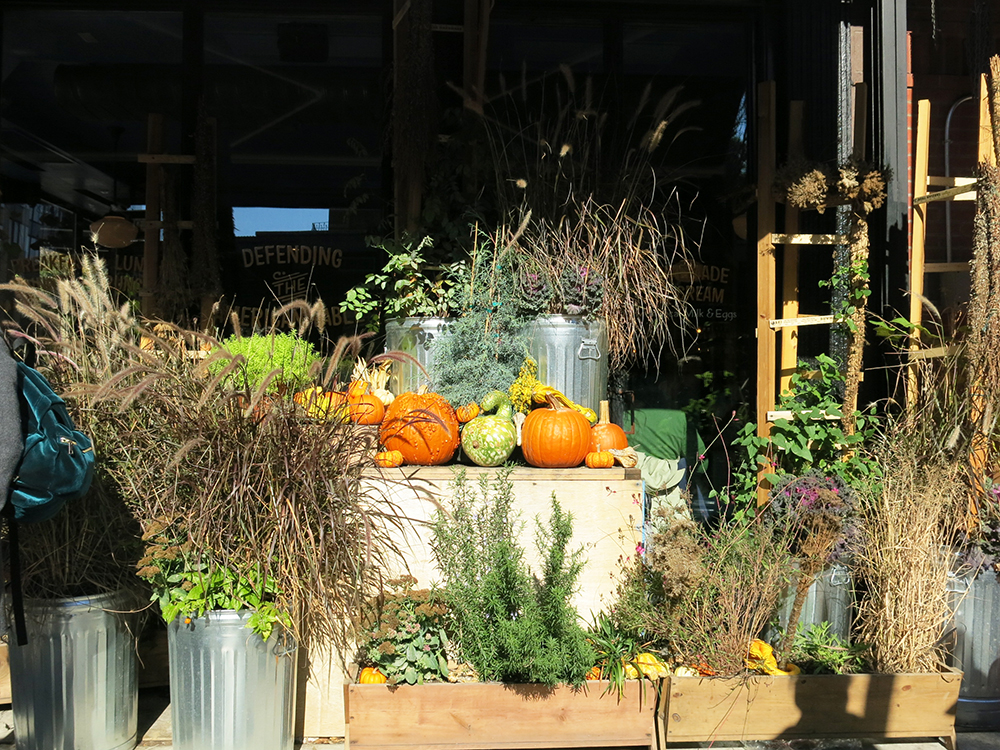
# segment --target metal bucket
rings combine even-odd
[[[956,715],[956,726],[965,729],[994,731],[1000,729],[1000,584],[992,571],[985,571],[977,576],[954,576],[948,581],[953,615],[951,641],[954,645],[949,661],[950,665],[962,670],[964,674],[960,690]]]
[[[16,745],[19,750],[126,750],[136,746],[138,697],[135,640],[128,622],[129,597],[123,591],[105,595],[47,600],[25,600],[24,605],[28,643],[18,647],[12,628],[9,640],[10,675]]]
[[[538,318],[529,325],[529,352],[538,364],[538,378],[541,383],[557,388],[574,402],[597,411],[601,400],[607,399],[608,376],[608,340],[605,322],[601,319],[586,319],[581,316],[567,316],[549,315]]]
[[[292,750],[294,738],[294,712],[296,689],[297,645],[278,627],[266,642],[246,627],[251,611],[208,611],[204,617],[191,618],[188,624],[179,616],[168,625],[172,743],[174,750]]]
[[[829,623],[828,632],[838,636],[845,641],[850,640],[853,599],[852,578],[849,567],[835,562],[818,574],[809,589],[802,607],[797,632],[801,632],[807,627],[825,622]],[[795,587],[791,586],[784,594],[778,608],[778,623],[782,629],[787,629],[795,598]]]
[[[449,320],[445,318],[410,318],[388,320],[385,325],[386,335],[386,350],[408,354],[431,376],[425,375],[414,361],[392,361],[388,387],[394,394],[415,391],[422,385],[432,386],[433,370],[431,343],[436,339],[446,334]]]

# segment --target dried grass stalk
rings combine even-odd
[[[657,365],[665,349],[679,357],[694,340],[696,315],[685,290],[675,279],[692,277],[694,258],[691,250],[698,242],[687,236],[681,224],[671,223],[653,211],[641,206],[599,204],[593,197],[574,204],[573,210],[557,221],[538,219],[520,223],[523,229],[508,241],[520,263],[527,267],[541,269],[551,278],[557,278],[564,267],[586,267],[603,280],[603,297],[598,314],[606,321],[609,344],[609,365],[613,370],[644,362]]]
[[[957,539],[955,507],[960,495],[962,468],[958,463],[944,460],[924,461],[911,442],[891,435],[884,445],[882,456],[884,476],[880,487],[872,487],[863,499],[860,512],[865,540],[857,560],[865,594],[859,605],[860,641],[871,644],[875,669],[885,673],[938,672],[945,664],[942,639],[949,612],[946,584],[952,561],[951,546]]]

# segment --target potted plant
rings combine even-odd
[[[598,657],[569,600],[583,565],[582,550],[569,550],[572,521],[554,498],[548,522],[539,521],[539,568],[533,578],[515,536],[519,522],[511,510],[513,487],[507,470],[498,470],[494,477],[483,474],[476,485],[467,481],[462,471],[455,477],[453,498],[441,510],[434,524],[433,549],[443,584],[438,592],[422,592],[411,617],[409,610],[414,591],[386,594],[382,619],[369,631],[362,664],[378,666],[386,682],[373,685],[371,672],[362,671],[360,683],[345,685],[346,742],[358,748],[402,744],[416,746],[500,747],[522,742],[537,746],[652,745],[655,690],[651,684],[628,679],[616,693],[607,679],[586,681]]]
[[[507,391],[515,379],[528,351],[529,343],[526,328],[529,319],[516,304],[516,286],[509,228],[502,227],[493,233],[480,233],[475,236],[468,261],[463,267],[453,298],[455,315],[449,325],[449,335],[432,342],[431,350],[434,366],[431,373],[434,389],[456,407],[478,402],[491,391]]]
[[[97,263],[77,287],[90,303],[73,311],[85,327],[99,309],[102,323],[119,337],[120,358],[107,359],[98,379],[80,388],[101,417],[93,426],[95,442],[104,447],[104,470],[142,530],[147,549],[137,564],[140,576],[153,585],[153,597],[169,627],[172,701],[176,707],[198,705],[201,709],[173,711],[174,744],[178,747],[291,747],[297,644],[331,648],[348,640],[355,617],[363,612],[395,548],[388,533],[393,507],[362,481],[361,472],[374,463],[375,437],[369,430],[341,420],[311,420],[289,391],[268,395],[268,388],[285,374],[285,366],[251,376],[253,353],[234,354],[211,336],[164,323],[149,327],[136,326],[115,300]],[[340,353],[352,351],[345,342],[326,363],[317,361],[310,374],[325,387],[335,390]],[[204,361],[187,355],[205,342],[213,352]],[[221,669],[225,648],[240,653],[229,669]],[[309,314],[306,303],[291,303],[290,308]],[[265,412],[257,408],[267,396],[273,401]],[[278,344],[257,351],[281,351]]]
[[[387,349],[410,355],[395,362],[389,388],[395,393],[416,390],[421,383],[427,384],[427,371],[432,369],[431,344],[445,334],[449,317],[454,309],[456,282],[464,267],[463,261],[438,262],[430,261],[427,254],[434,249],[431,237],[425,236],[420,239],[405,235],[400,241],[388,238],[377,240],[370,238],[369,244],[387,254],[387,261],[381,270],[367,275],[363,283],[349,290],[340,305],[340,311],[354,315],[361,329],[374,332],[384,325]]]
[[[627,569],[614,610],[622,626],[642,633],[662,650],[665,659],[676,667],[665,683],[657,712],[661,735],[667,742],[855,737],[954,737],[954,711],[962,674],[945,669],[932,639],[942,636],[942,613],[916,595],[923,592],[943,603],[944,586],[905,591],[881,575],[878,591],[862,601],[861,614],[874,615],[879,606],[908,607],[922,611],[919,642],[909,641],[877,615],[861,627],[859,640],[881,645],[884,662],[873,647],[871,655],[876,674],[804,674],[788,657],[804,653],[802,638],[786,652],[776,654],[759,638],[788,584],[798,575],[795,565],[803,535],[795,524],[767,522],[767,512],[758,513],[750,508],[729,508],[713,529],[663,514],[640,559]],[[914,546],[865,525],[859,533],[865,540],[858,558],[883,559],[908,549],[914,563],[927,554],[921,537]],[[909,650],[912,661],[891,661],[892,655]],[[897,643],[891,653],[885,645],[894,636]],[[877,505],[879,501],[870,495],[865,501]]]
[[[49,520],[18,525],[27,643],[21,646],[12,635],[9,643],[14,722],[18,745],[27,748],[83,746],[106,750],[133,747],[137,741],[137,703],[136,636],[143,595],[139,581],[130,572],[139,551],[139,529],[109,468],[110,449],[97,438],[107,412],[93,400],[92,389],[102,382],[108,369],[123,365],[137,330],[128,310],[97,290],[108,285],[104,269],[84,255],[82,281],[67,275],[53,279],[51,292],[19,281],[3,286],[16,303],[8,334],[32,341],[37,354],[36,365],[66,402],[77,427],[95,439],[95,476],[87,495],[69,504]]]

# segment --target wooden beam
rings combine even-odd
[[[990,110],[990,100],[987,82],[985,74],[980,74],[980,105],[978,151],[978,162],[984,162],[992,165],[996,165],[996,156],[994,149],[992,118]]]
[[[867,105],[868,99],[868,88],[866,83],[862,82],[854,83],[853,114],[854,121],[853,128],[853,157],[858,160],[863,160],[866,150]]]
[[[777,410],[768,412],[767,418],[769,422],[773,422],[778,419],[782,419],[791,420],[797,413],[790,410]],[[819,415],[811,418],[811,421],[836,421],[842,418],[840,415],[831,415],[822,410]]]
[[[929,175],[927,179],[927,183],[929,187],[955,187],[967,185],[975,185],[978,181],[976,177],[946,176]]]
[[[392,29],[396,30],[399,25],[403,20],[410,9],[411,5],[411,0],[405,0],[399,7],[394,16],[392,23]]]
[[[977,189],[977,183],[962,185],[931,193],[927,193],[918,197],[914,197],[913,202],[914,206],[921,205],[927,203],[950,199],[965,194],[974,193]]]
[[[802,316],[790,319],[773,319],[769,321],[769,327],[773,329],[783,329],[793,327],[814,325],[833,324],[836,318],[832,315],[815,315],[813,316]]]
[[[772,235],[771,244],[783,244],[782,319],[793,319],[799,317],[799,251],[795,239],[802,236],[798,234],[799,210],[792,206],[785,206],[785,235]],[[779,394],[790,388],[791,377],[798,365],[798,331],[796,326],[790,326],[781,330],[780,351]],[[799,99],[789,103],[789,136],[788,157],[789,161],[799,160],[804,156],[803,140],[804,102]]]
[[[137,160],[139,163],[152,164],[194,164],[196,160],[195,155],[169,154],[146,153],[137,155]]]
[[[959,350],[959,346],[943,346],[918,350],[908,352],[908,360],[913,361],[939,358],[957,354]]]
[[[163,166],[157,163],[147,163],[146,168],[145,205],[145,220],[149,225],[144,231],[143,274],[142,288],[140,294],[140,308],[143,315],[148,318],[155,316],[157,311],[156,296],[160,255],[160,228],[151,224],[160,222],[161,217],[163,177]],[[161,153],[163,148],[163,138],[164,116],[158,113],[149,113],[147,120],[147,138],[146,151],[150,154]]]
[[[929,145],[930,101],[925,99],[918,101],[914,161],[912,229],[909,276],[909,321],[913,326],[909,339],[908,349],[912,353],[920,349],[920,332],[919,327],[922,321],[922,304],[924,289],[926,221],[926,206],[918,204],[917,200],[927,193]],[[917,400],[917,371],[915,365],[911,364],[907,373],[907,405],[914,406]]]
[[[970,266],[968,261],[960,261],[962,262],[940,263],[925,263],[924,270],[925,274],[930,273],[969,272]]]
[[[465,0],[464,10],[463,80],[464,106],[482,114],[484,95],[487,44],[491,4],[490,0]]]
[[[776,86],[774,81],[759,83],[757,91],[757,191],[758,233],[757,256],[757,369],[756,410],[759,436],[766,438],[770,436],[770,424],[766,419],[767,412],[773,409],[776,396],[776,335],[768,322],[776,317],[776,267],[775,248],[770,239],[775,227],[775,203],[772,196],[776,154],[775,118],[776,114]],[[758,477],[758,505],[766,503],[768,486],[761,470]]]
[[[847,236],[838,234],[802,234],[791,232],[787,233],[773,233],[771,239],[774,244],[797,245],[842,245],[847,244]],[[795,210],[790,208],[787,210]]]

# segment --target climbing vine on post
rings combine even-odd
[[[797,208],[821,210],[835,203],[848,203],[852,208],[850,229],[847,236],[849,262],[836,267],[830,285],[844,290],[840,310],[833,310],[834,318],[849,328],[849,339],[845,374],[845,393],[842,412],[842,424],[845,435],[853,435],[856,429],[855,418],[862,367],[865,338],[867,302],[870,294],[868,215],[884,203],[889,173],[861,160],[851,159],[833,171],[822,165],[802,163],[787,166],[779,175],[788,204]]]

